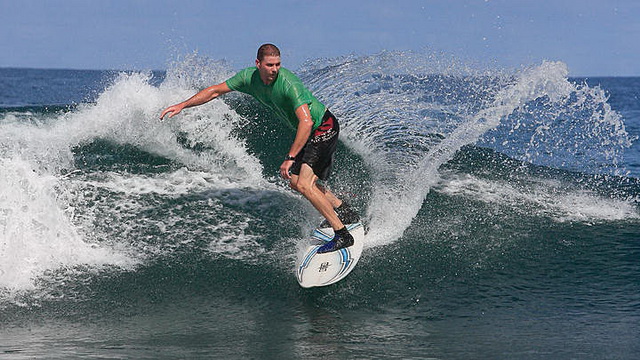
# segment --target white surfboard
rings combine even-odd
[[[317,253],[318,248],[327,242],[333,239],[334,234],[332,228],[320,229],[314,230],[311,238],[312,244],[306,249],[302,258],[298,259],[297,266],[297,277],[298,281],[302,287],[306,288],[330,285],[337,282],[347,276],[353,269],[357,263],[362,252],[364,239],[364,226],[360,223],[345,225],[354,239],[354,245],[332,252],[321,254]]]

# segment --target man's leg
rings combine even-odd
[[[312,204],[328,221],[334,230],[334,238],[317,249],[317,253],[325,253],[334,251],[354,245],[354,240],[352,236],[338,217],[332,206],[331,202],[323,192],[315,185],[318,179],[309,165],[305,163],[301,167],[300,173],[296,178],[292,177],[291,186],[298,191],[309,200]]]
[[[360,221],[360,217],[358,213],[345,201],[340,199],[333,194],[330,190],[316,182],[316,186],[318,187],[320,191],[324,193],[327,198],[332,205],[339,218],[343,224],[350,224],[355,223]],[[325,228],[330,227],[329,221],[325,220],[319,225],[319,228]]]
[[[334,230],[339,230],[345,227],[344,225],[340,220],[334,210],[334,204],[338,203],[341,204],[341,201],[330,192],[322,187],[325,191],[323,192],[317,183],[318,179],[309,165],[305,163],[301,167],[299,176],[293,176],[291,184],[293,188],[302,194],[307,199],[311,202],[311,203],[329,223]]]
[[[328,189],[324,186],[317,183],[317,181],[316,180],[315,184],[319,191],[323,193],[327,199],[331,204],[333,208],[337,208],[341,206],[343,202],[342,200],[337,197]]]

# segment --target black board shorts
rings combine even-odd
[[[321,123],[313,132],[306,144],[296,157],[290,170],[293,175],[299,175],[302,164],[306,163],[312,168],[315,175],[322,180],[327,180],[329,176],[333,160],[333,156],[337,146],[339,131],[339,123],[333,114],[327,109]]]

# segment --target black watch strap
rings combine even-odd
[[[285,161],[295,160],[295,157],[292,156],[288,154],[285,157]]]

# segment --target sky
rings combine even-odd
[[[152,0],[0,0],[0,67],[86,69],[117,69],[154,70],[165,69],[180,57],[194,53],[214,59],[224,59],[237,69],[253,65],[257,48],[260,44],[268,42],[278,45],[282,52],[283,65],[295,69],[307,60],[348,55],[373,55],[383,51],[407,51],[443,53],[467,62],[509,69],[538,64],[545,60],[561,61],[567,64],[571,76],[640,76],[640,1],[636,0],[308,0]]]

